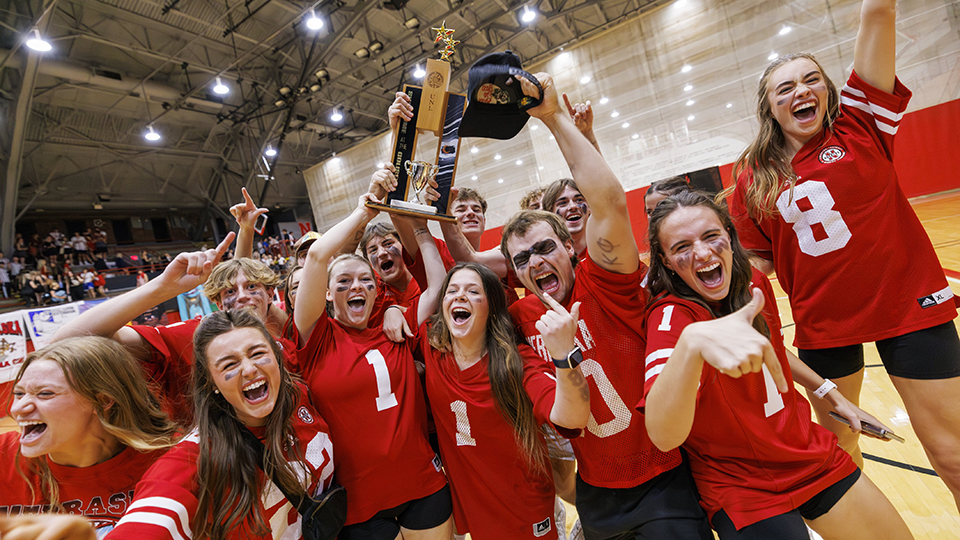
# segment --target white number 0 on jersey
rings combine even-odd
[[[594,435],[601,438],[608,437],[621,432],[629,427],[632,416],[631,410],[627,407],[606,375],[599,363],[592,359],[586,359],[580,365],[584,378],[593,377],[603,401],[614,417],[610,420],[602,424],[598,424],[592,412],[588,421],[587,428]],[[590,409],[594,407],[593,401]]]
[[[776,205],[785,221],[793,224],[793,229],[797,235],[800,249],[803,253],[817,257],[841,249],[847,245],[852,235],[840,213],[832,209],[836,203],[824,182],[808,180],[795,186],[792,194],[788,189],[778,197]],[[819,240],[815,238],[812,225],[821,224],[827,237]],[[806,198],[812,208],[805,211],[799,208],[797,202]]]

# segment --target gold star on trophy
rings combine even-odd
[[[439,28],[432,28],[433,31],[437,32],[437,36],[434,43],[439,43],[440,41],[444,41],[452,36],[455,31],[454,29],[446,29],[444,20]]]

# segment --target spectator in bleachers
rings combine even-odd
[[[104,271],[109,268],[106,260],[103,254],[99,254],[94,262],[94,269],[98,271]]]
[[[11,280],[8,271],[6,267],[6,263],[0,260],[0,289],[2,289],[2,293],[4,298],[9,298],[10,294],[11,294],[10,287]]]

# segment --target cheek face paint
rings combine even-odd
[[[582,214],[586,215],[588,211],[587,206],[585,203],[579,202],[580,203],[576,203],[576,205],[579,209]]]
[[[789,98],[783,98],[785,99],[779,100],[777,102],[777,106],[782,106],[785,104],[789,101]]]
[[[237,304],[237,299],[235,295],[231,295],[223,299],[223,303],[225,310],[232,309]]]
[[[730,249],[730,243],[729,239],[722,237],[719,237],[712,239],[708,242],[713,250],[719,253]]]
[[[337,293],[338,292],[345,292],[349,290],[349,286],[340,284],[338,284],[336,288]]]
[[[365,287],[366,287],[368,291],[373,291],[375,287],[373,284],[366,284]]]
[[[224,381],[228,381],[234,378],[239,374],[239,370],[231,370],[224,373]]]
[[[690,268],[692,260],[692,253],[686,252],[676,255],[674,259],[678,270],[685,270]]]

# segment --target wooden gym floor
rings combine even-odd
[[[960,519],[951,494],[932,470],[925,454],[913,432],[902,402],[885,372],[873,344],[868,344],[865,349],[867,367],[861,399],[862,408],[876,416],[906,439],[905,444],[883,442],[861,437],[861,447],[865,457],[865,472],[883,491],[901,514],[917,540],[943,540],[960,538]],[[916,199],[911,201],[933,243],[954,293],[960,295],[960,190]],[[773,281],[784,326],[785,340],[788,345],[792,343],[794,331],[792,317],[786,297],[777,282]],[[0,419],[0,432],[16,429],[15,423],[9,417]],[[575,508],[567,504],[567,530],[572,526],[577,516]]]

